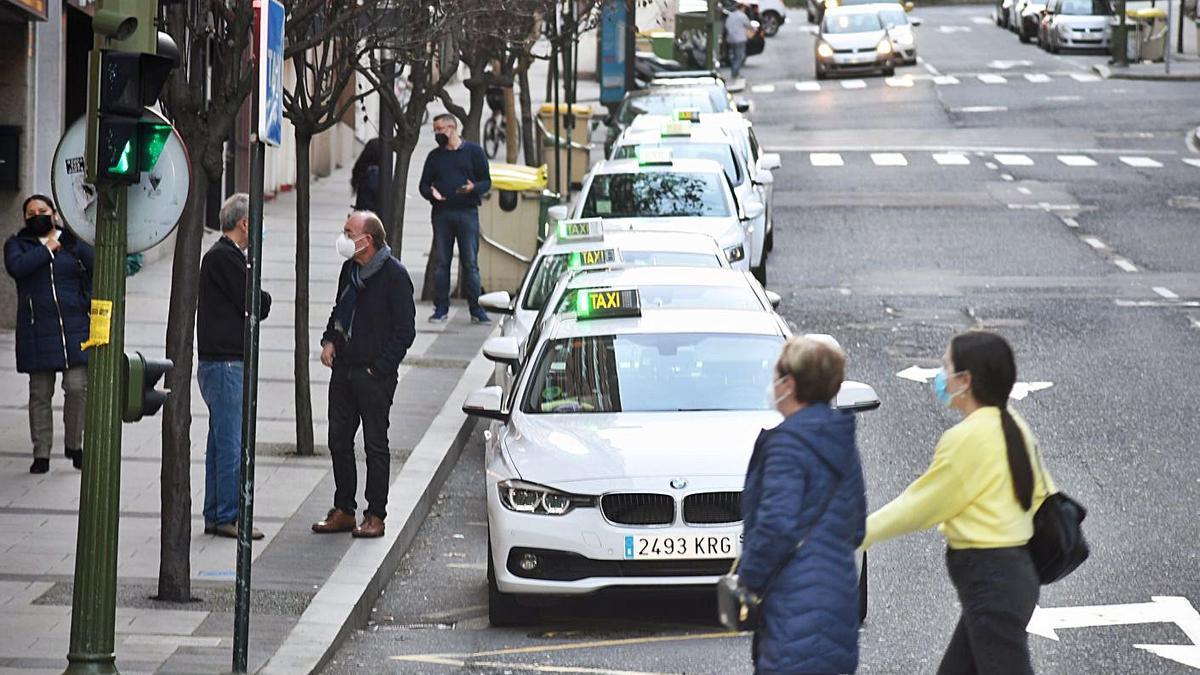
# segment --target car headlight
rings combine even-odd
[[[500,501],[503,506],[511,511],[544,515],[563,515],[576,508],[590,507],[595,505],[595,497],[571,494],[536,484],[518,480],[506,480],[498,483]]]
[[[1071,31],[1071,27],[1066,24],[1057,24],[1056,27],[1057,31],[1062,35],[1068,35]]]
[[[885,38],[878,43],[876,49],[877,53],[884,56],[892,54],[892,47],[889,40]]]
[[[818,56],[828,59],[834,57],[834,50],[828,43],[820,42],[817,47],[817,52]]]
[[[739,244],[737,245],[725,248],[724,251],[730,263],[734,263],[740,261],[745,258],[745,253],[743,245]]]

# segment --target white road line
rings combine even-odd
[[[1182,158],[1183,162],[1194,167],[1200,168],[1200,159],[1192,158]]]
[[[970,160],[965,154],[956,152],[948,153],[933,153],[932,158],[937,164],[945,166],[951,166],[970,165]]]
[[[844,162],[842,156],[838,153],[812,153],[809,155],[810,165],[817,167],[826,167],[843,166]]]
[[[754,93],[774,93],[776,89],[775,85],[771,84],[764,84],[760,85],[753,85],[750,90]]]
[[[1047,83],[1052,81],[1049,75],[1042,73],[1026,73],[1023,78],[1032,83]]]
[[[1103,250],[1107,248],[1107,246],[1103,241],[1096,237],[1089,236],[1085,237],[1081,237],[1083,241],[1093,248],[1097,250]]]
[[[1067,166],[1074,167],[1092,167],[1097,166],[1097,162],[1086,155],[1057,155],[1058,161]]]
[[[934,75],[933,79],[934,85],[956,85],[960,83],[959,79],[953,76],[945,75]]]
[[[1003,84],[1007,83],[1007,79],[1000,75],[990,73],[978,74],[977,79],[981,82],[987,84]]]
[[[805,92],[813,92],[821,90],[821,83],[814,81],[799,81],[794,84],[796,91]]]
[[[1003,180],[1007,182],[1011,182],[1014,181],[1014,177],[1011,175],[1006,173],[1002,173],[1000,176]]]
[[[1022,154],[1013,154],[999,153],[994,155],[994,159],[1004,166],[1031,166],[1035,163],[1028,155]]]
[[[1126,259],[1122,258],[1115,258],[1113,261],[1114,264],[1125,272],[1134,273],[1138,272],[1138,268],[1133,263]]]
[[[918,56],[917,60],[920,65],[930,74],[936,77],[940,75],[940,71],[935,67],[931,64],[924,60],[923,57]]]
[[[873,163],[877,166],[908,166],[907,158],[901,153],[871,153],[870,157]]]
[[[986,169],[987,168],[991,170],[996,170],[999,166],[992,162],[985,162]]]
[[[1139,168],[1162,168],[1163,164],[1151,158],[1142,156],[1119,156],[1120,161],[1132,167]]]
[[[989,17],[983,17],[978,16],[974,17],[971,17],[971,21],[975,24],[980,25],[989,25],[993,23],[993,19]]]
[[[1070,77],[1076,81],[1085,83],[1096,82],[1102,79],[1097,75],[1089,73],[1070,73]]]
[[[1027,187],[1019,186],[1015,189],[1020,193],[1027,196],[1032,194],[1032,190]]]
[[[910,88],[914,86],[914,81],[910,76],[904,75],[900,75],[902,76],[890,77],[885,80],[885,84],[890,87],[906,88]]]
[[[944,34],[961,33],[967,33],[972,31],[972,27],[968,26],[942,25],[938,27],[937,31]]]
[[[862,80],[845,80],[841,82],[841,86],[845,89],[849,90],[854,89],[863,89],[867,87],[866,82]]]
[[[1080,227],[1078,221],[1071,217],[1063,216],[1061,219],[1063,223],[1069,227],[1074,228]]]
[[[1160,296],[1165,299],[1171,300],[1178,299],[1178,295],[1166,287],[1157,286],[1152,288],[1153,291]]]

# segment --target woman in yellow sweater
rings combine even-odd
[[[941,435],[930,467],[897,498],[868,517],[863,547],[937,525],[947,541],[947,566],[963,610],[938,671],[939,675],[966,673],[1017,675],[1032,672],[1026,630],[1039,596],[1040,584],[1037,572],[1025,546],[1033,534],[1033,515],[1053,487],[1036,457],[1035,439],[1023,420],[1006,406],[1017,377],[1012,348],[1001,336],[986,331],[972,331],[954,336],[943,359],[943,368],[932,383],[939,402],[962,413],[965,419]]]

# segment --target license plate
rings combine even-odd
[[[625,540],[624,558],[628,560],[671,559],[726,559],[735,557],[740,551],[740,537],[735,534],[714,535],[689,533],[663,533],[654,535],[626,535]]]

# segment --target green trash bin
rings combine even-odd
[[[674,51],[675,45],[674,41],[675,35],[673,32],[665,31],[652,31],[649,35],[653,54],[658,57],[664,59],[674,59],[675,55]]]

